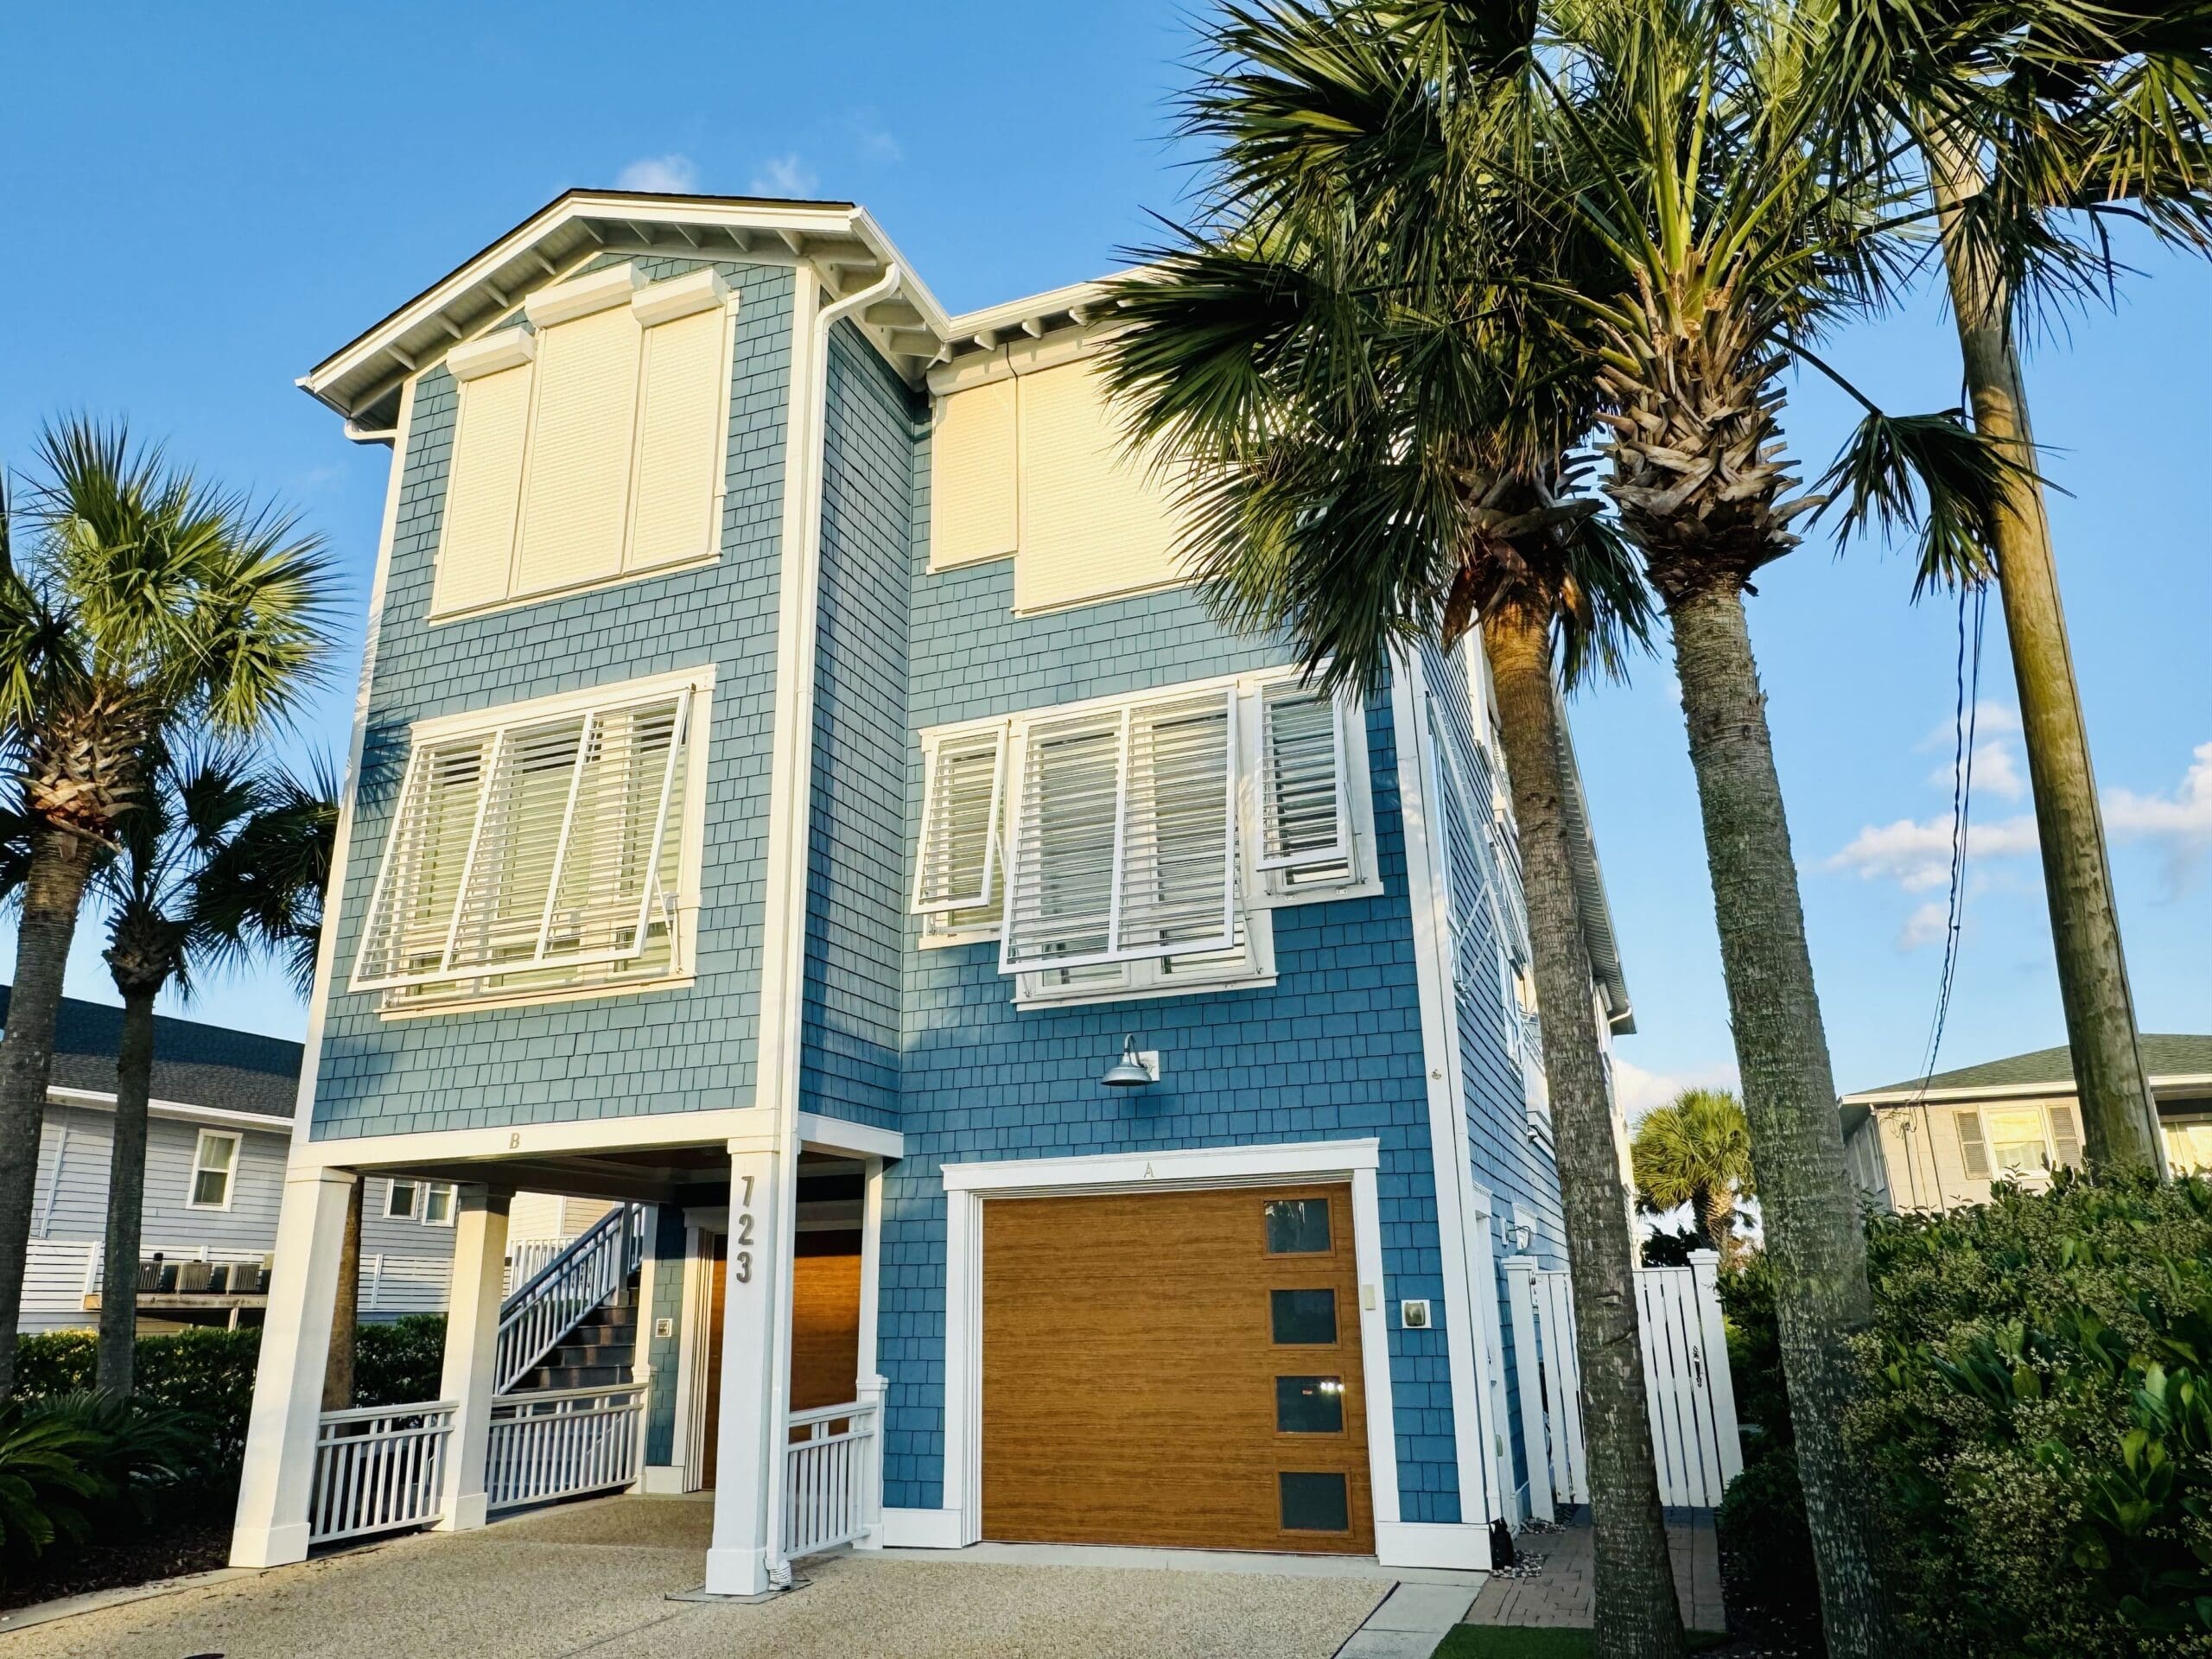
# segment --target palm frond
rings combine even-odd
[[[1826,499],[1814,512],[1815,522],[1833,505],[1843,508],[1836,527],[1839,542],[1871,527],[1885,532],[1900,529],[1917,537],[1916,599],[1932,586],[1974,586],[1995,577],[1995,520],[2008,487],[2035,474],[2005,447],[1974,431],[1960,409],[1921,415],[1892,416],[1870,407],[1815,489]]]

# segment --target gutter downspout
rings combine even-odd
[[[899,291],[906,275],[894,261],[878,282],[815,313],[810,334],[804,429],[791,436],[804,449],[798,542],[779,589],[779,639],[764,917],[764,966],[756,1069],[758,1104],[771,1109],[779,1192],[775,1211],[779,1267],[769,1409],[775,1452],[768,1469],[768,1567],[772,1582],[789,1583],[790,1565],[782,1558],[785,1423],[789,1414],[793,1255],[783,1242],[795,1221],[804,942],[823,509],[826,462],[826,417],[829,341],[834,325]],[[800,281],[816,281],[810,267],[801,266]]]

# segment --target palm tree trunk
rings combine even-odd
[[[356,1179],[349,1193],[329,1348],[327,1359],[322,1404],[324,1411],[348,1410],[356,1404],[354,1372],[359,1319],[358,1300],[365,1179]]]
[[[23,888],[15,976],[0,1052],[0,1402],[13,1391],[23,1283],[55,1027],[70,949],[84,891],[94,865],[99,846],[86,836],[41,823],[31,831],[30,859]]]
[[[148,1120],[155,1039],[154,991],[126,992],[119,1047],[97,1355],[97,1383],[101,1389],[126,1396],[133,1390],[137,1319],[136,1303],[142,1231]]]
[[[1698,1226],[1711,1247],[1726,1262],[1729,1257],[1732,1243],[1734,1206],[1731,1194],[1726,1188],[1700,1188],[1693,1204]]]
[[[1595,1652],[1605,1659],[1675,1659],[1685,1639],[1662,1517],[1643,1377],[1627,1196],[1622,1184],[1613,1115],[1594,1025],[1592,981],[1579,915],[1568,845],[1548,628],[1542,616],[1516,611],[1487,618],[1483,627],[1497,692],[1521,853],[1534,970],[1570,1262],[1593,1538]]]
[[[2101,817],[2058,587],[2052,542],[2039,479],[2017,475],[2008,482],[1996,525],[1999,583],[2020,708],[2060,990],[2081,1109],[2086,1159],[2092,1166],[2148,1166],[2164,1172],[2162,1138],[2140,1052]],[[1974,428],[1982,435],[2011,447],[2024,467],[2034,465],[2034,448],[2022,373],[2011,328],[2010,299],[1999,276],[1966,251],[1957,230],[1961,207],[1984,187],[1974,162],[1939,137],[1930,144],[1949,283]]]
[[[1864,1236],[1847,1167],[1837,1102],[1764,703],[1738,590],[1731,585],[1694,591],[1669,605],[1691,757],[1698,784],[1714,905],[1768,1253],[1775,1266],[1780,1343],[1821,1587],[1828,1651],[1838,1659],[1875,1659],[1904,1650],[1890,1624],[1873,1563],[1870,1516],[1843,1446],[1840,1426],[1855,1381],[1849,1340],[1872,1316]]]

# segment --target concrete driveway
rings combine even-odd
[[[177,1659],[219,1654],[226,1659],[552,1659],[589,1652],[593,1659],[1330,1659],[1389,1592],[1393,1575],[1314,1576],[1301,1573],[1134,1570],[1123,1567],[834,1555],[801,1565],[807,1588],[754,1606],[668,1601],[700,1584],[712,1510],[700,1500],[623,1497],[550,1510],[461,1535],[424,1535],[58,1619],[0,1637],[4,1659]]]

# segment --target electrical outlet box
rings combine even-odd
[[[673,1337],[674,1321],[672,1318],[663,1317],[655,1319],[653,1325],[653,1334],[656,1339],[665,1339]]]

